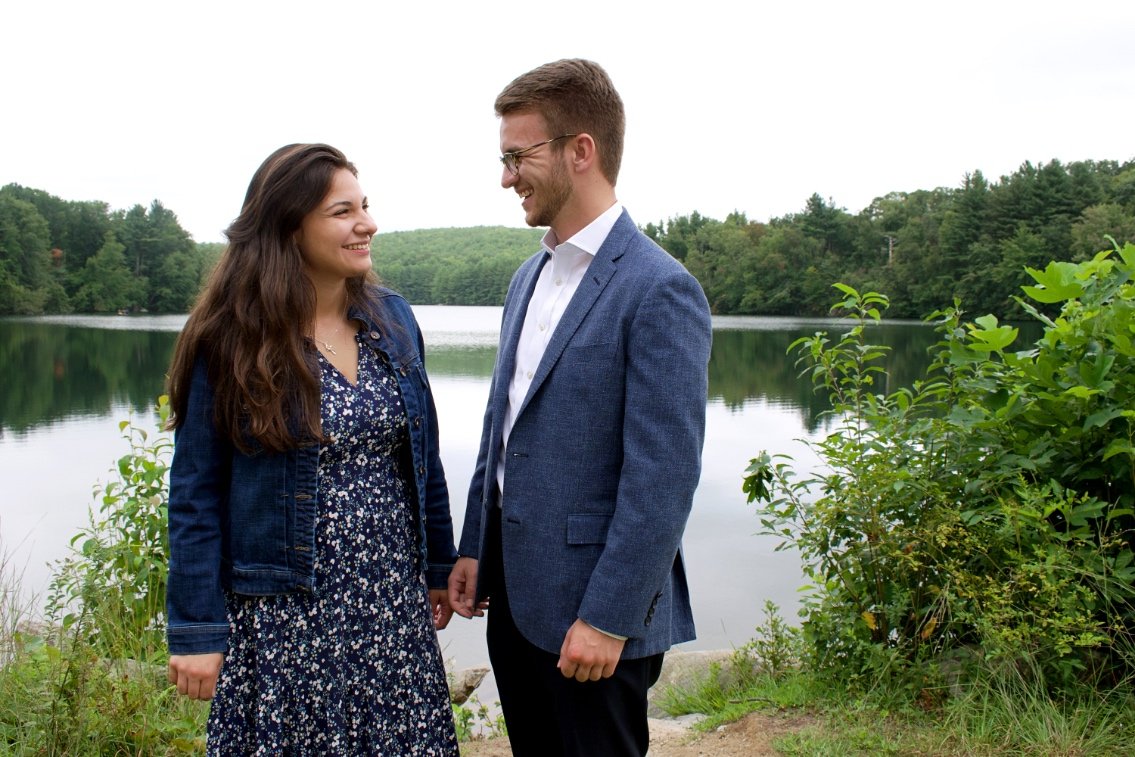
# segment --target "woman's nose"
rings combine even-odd
[[[377,231],[377,225],[372,216],[367,211],[364,218],[360,221],[359,226],[360,229],[370,236],[374,236]]]

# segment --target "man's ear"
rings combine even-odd
[[[579,173],[588,170],[591,166],[596,165],[598,160],[597,143],[591,135],[585,132],[577,135],[573,141],[571,152],[572,168]]]

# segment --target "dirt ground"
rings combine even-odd
[[[652,721],[650,757],[762,757],[780,754],[770,745],[772,741],[781,736],[801,730],[812,723],[807,715],[752,713],[739,721],[723,726],[715,732],[703,734],[691,731],[679,725],[663,721]],[[466,757],[508,757],[512,755],[506,738],[495,738],[482,741],[467,742],[461,745],[461,756]]]

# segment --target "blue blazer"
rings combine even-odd
[[[628,637],[622,656],[630,660],[663,652],[672,645],[694,638],[694,625],[680,543],[700,473],[711,340],[710,313],[701,286],[679,262],[641,233],[624,210],[592,262],[558,324],[514,422],[507,449],[501,527],[504,578],[516,626],[532,644],[558,655],[569,626],[579,617],[601,630]],[[513,278],[505,300],[500,341],[459,550],[463,556],[480,557],[484,549],[488,507],[496,507],[496,472],[504,418],[519,336],[537,277],[548,256],[542,251],[522,264]]]

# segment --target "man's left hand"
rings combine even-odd
[[[577,619],[566,633],[557,667],[565,678],[574,678],[579,682],[594,681],[613,676],[626,641],[603,633],[581,619]]]

